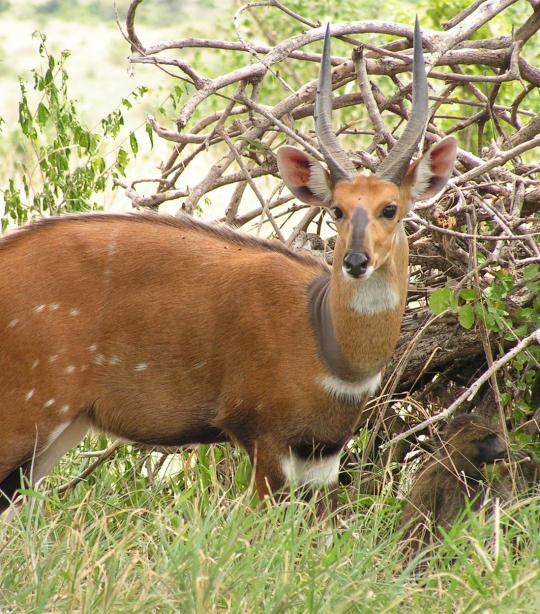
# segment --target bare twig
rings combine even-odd
[[[496,361],[464,392],[445,410],[436,415],[431,417],[401,433],[385,444],[380,448],[383,450],[396,443],[409,437],[413,434],[420,431],[437,422],[448,419],[465,401],[471,401],[476,395],[484,383],[497,371],[505,365],[531,344],[540,344],[540,328],[523,339],[513,348]]]
[[[96,460],[92,463],[79,475],[56,489],[55,490],[56,494],[60,494],[71,490],[95,471],[98,467],[115,454],[118,449],[122,447],[124,443],[120,441],[116,441],[106,449],[100,452],[99,453]]]

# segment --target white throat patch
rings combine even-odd
[[[372,315],[396,309],[400,302],[399,294],[390,286],[385,278],[379,272],[375,271],[364,283],[360,284],[353,297],[351,307],[357,312],[363,315]]]
[[[367,396],[373,395],[378,389],[381,383],[381,372],[367,378],[360,382],[349,382],[341,379],[333,375],[323,377],[321,383],[325,391],[332,397],[339,401],[343,401],[351,403],[356,403],[361,401]]]

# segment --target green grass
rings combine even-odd
[[[278,505],[258,505],[249,487],[249,467],[243,455],[224,447],[202,448],[195,454],[183,453],[178,474],[154,479],[147,478],[147,453],[123,449],[74,490],[62,495],[36,495],[4,529],[0,541],[0,612],[298,612],[521,612],[540,612],[540,499],[525,499],[496,519],[487,514],[476,514],[454,528],[441,545],[435,546],[421,567],[404,559],[399,546],[399,523],[400,503],[396,498],[359,495],[353,487],[340,494],[343,502],[334,527],[314,520],[314,505],[295,502]],[[81,458],[78,450],[65,458],[49,482],[57,486],[78,473],[90,460]],[[85,449],[101,444],[85,442]]]

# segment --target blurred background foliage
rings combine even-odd
[[[21,221],[50,209],[50,198],[42,197],[43,184],[56,180],[44,172],[43,149],[48,141],[52,149],[70,146],[70,137],[59,142],[54,127],[57,119],[53,112],[46,122],[44,111],[53,81],[44,85],[37,75],[46,75],[51,58],[56,66],[55,80],[60,80],[64,105],[70,106],[70,115],[62,118],[66,126],[71,121],[96,139],[100,128],[102,132],[92,154],[102,159],[91,163],[109,169],[119,160],[121,165],[114,171],[132,176],[146,175],[144,168],[156,168],[166,153],[166,144],[150,142],[146,137],[145,114],[151,111],[164,124],[173,124],[186,93],[191,88],[148,65],[128,68],[129,45],[122,38],[115,19],[123,26],[129,0],[120,0],[115,4],[110,0],[35,0],[24,3],[0,0],[3,27],[0,39],[1,64],[0,85],[6,94],[0,102],[0,116],[5,120],[0,145],[0,188],[7,190],[8,198],[16,198],[15,191],[21,191],[19,213],[10,219]],[[231,19],[241,3],[232,0],[145,0],[137,14],[137,30],[144,40],[154,41],[189,35],[236,39]],[[424,28],[436,30],[468,4],[468,0],[451,3],[434,3],[428,0],[389,0],[382,5],[376,0],[367,0],[339,3],[328,0],[288,0],[287,7],[314,20],[344,21],[364,19],[383,19],[409,23],[416,11]],[[240,32],[248,40],[271,44],[302,31],[303,26],[272,7],[258,7],[255,11],[243,13],[240,20]],[[112,191],[113,171],[104,177],[101,170],[92,181],[88,176],[83,189],[56,210],[126,207],[122,194]],[[245,53],[190,49],[183,52],[185,58],[204,74],[214,76],[245,65]],[[487,38],[510,33],[514,24],[521,24],[531,12],[528,2],[517,2],[482,28],[475,36]],[[294,89],[317,76],[316,63],[287,60],[279,66],[279,76]],[[349,132],[360,132],[369,126],[367,114],[360,105],[336,113],[336,120],[349,125]],[[262,84],[261,99],[273,104],[284,95],[283,84],[269,74]],[[502,104],[512,102],[520,88],[518,81],[501,84],[497,100]],[[474,108],[456,104],[446,108],[449,118],[440,122],[443,129],[454,122],[452,116],[465,117],[474,112]],[[478,144],[474,125],[458,134],[462,147],[477,153]],[[66,152],[72,170],[87,162],[88,151],[80,151],[80,141],[72,153]],[[34,116],[40,133],[38,140],[17,122],[21,117],[20,106],[25,107],[26,124]],[[533,65],[540,63],[540,46],[531,41],[522,53]],[[213,96],[198,108],[193,121],[219,106],[221,100]],[[536,110],[540,105],[540,93],[535,89],[521,104],[524,110]],[[362,149],[369,137],[344,136],[344,143],[351,149]],[[352,46],[334,39],[333,54],[349,57]],[[372,78],[385,94],[396,87],[386,76]],[[120,125],[113,135],[104,125],[120,114]],[[495,128],[488,120],[484,131],[485,143],[495,136]],[[492,84],[479,82],[476,86],[488,96]],[[473,96],[465,87],[455,92],[467,100]],[[46,45],[32,34],[37,29],[48,38]],[[481,67],[467,66],[465,71],[477,75]],[[349,83],[339,93],[353,91],[357,83]],[[370,42],[377,43],[384,38],[370,35]],[[312,120],[308,118],[298,123],[308,128]],[[223,90],[224,95],[233,93],[234,85]],[[319,51],[320,42],[310,47]],[[72,134],[74,144],[79,137]]]

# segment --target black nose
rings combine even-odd
[[[369,257],[364,253],[349,253],[344,257],[343,264],[345,269],[347,273],[353,277],[358,278],[365,274],[368,266],[369,261]]]

